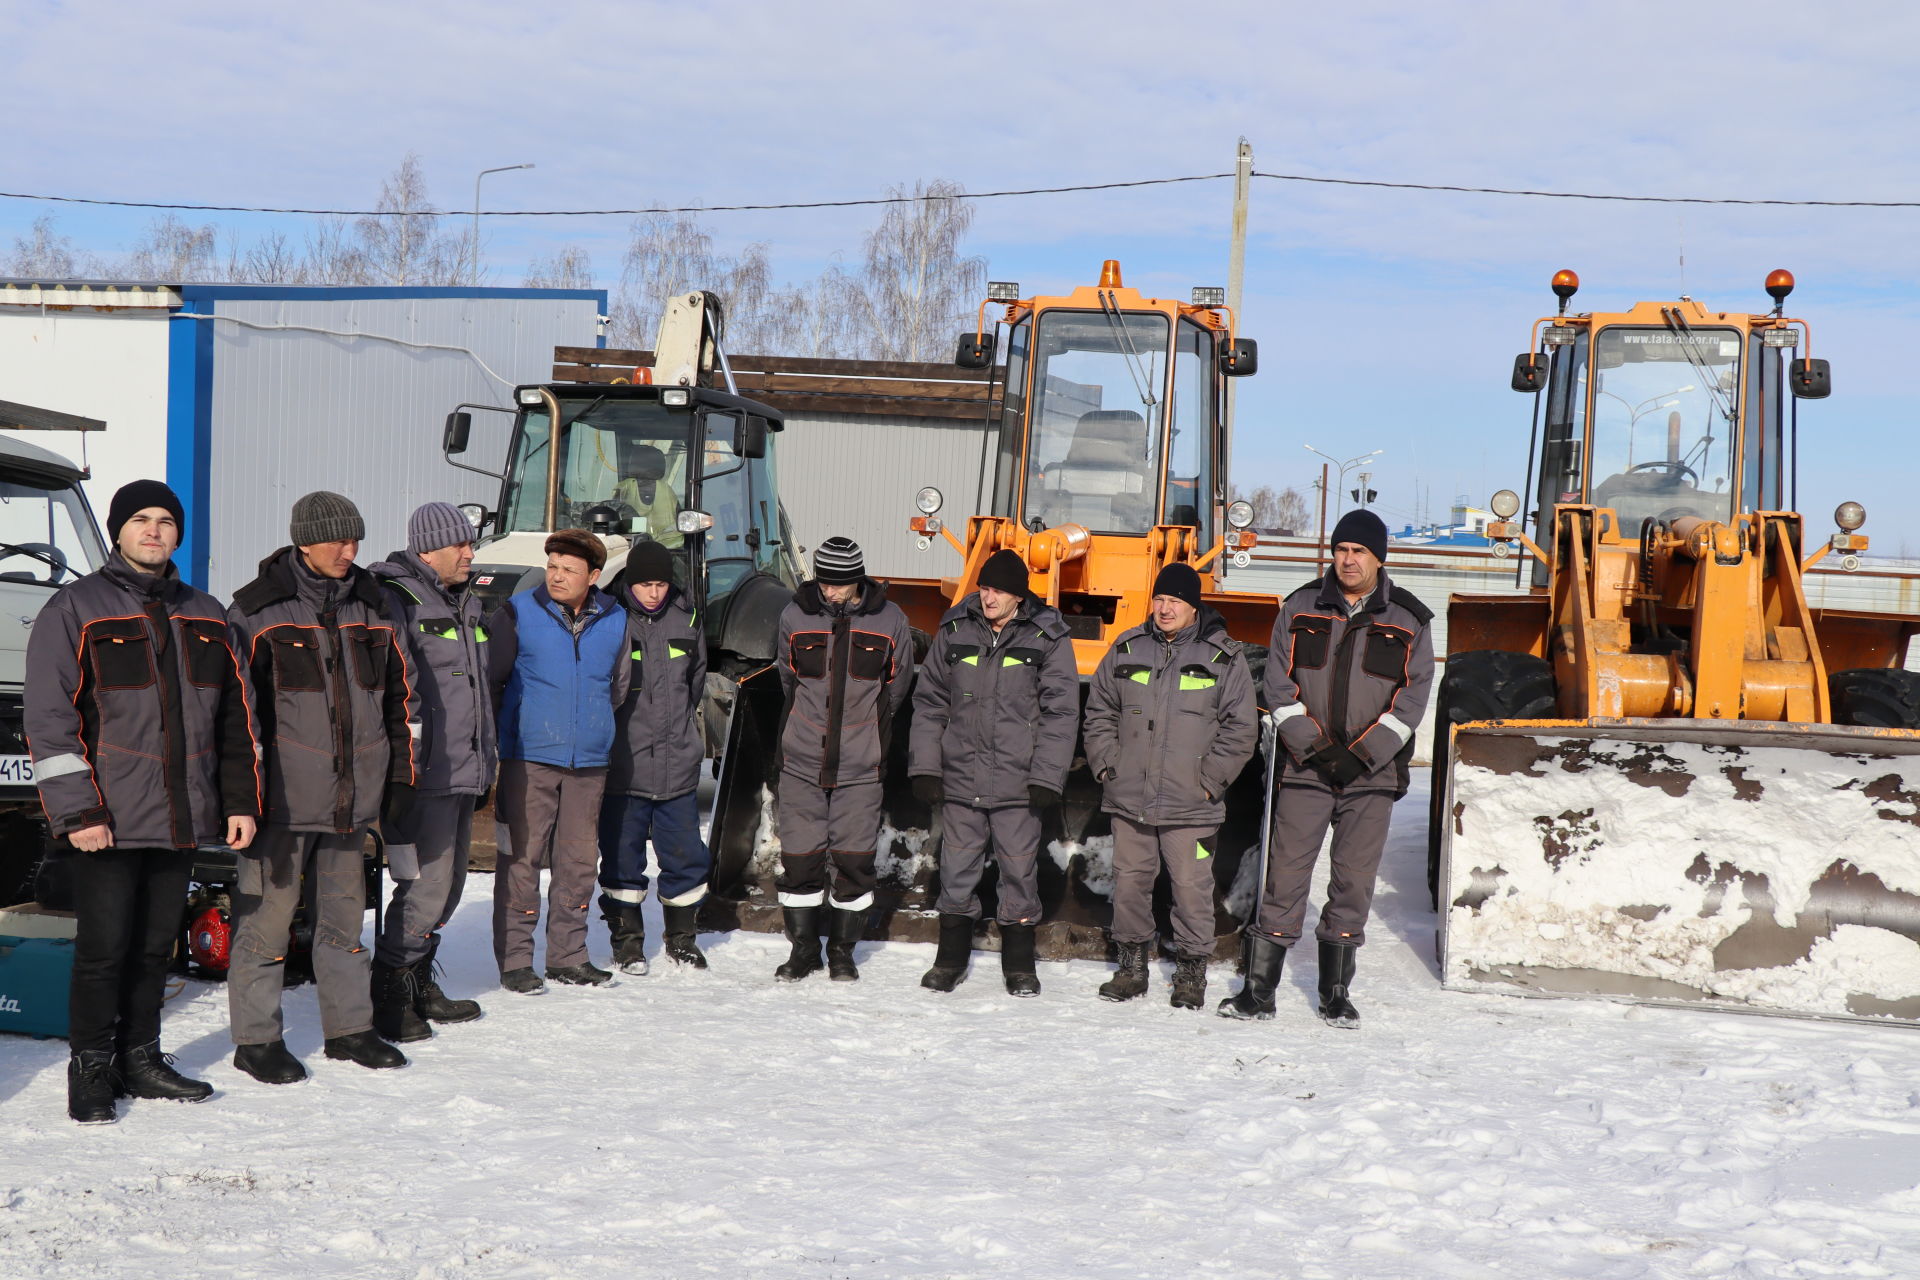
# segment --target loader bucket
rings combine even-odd
[[[1440,953],[1443,986],[1458,990],[1605,997],[1783,1015],[1920,1024],[1920,731],[1779,723],[1627,719],[1584,722],[1494,721],[1456,726],[1443,806]]]

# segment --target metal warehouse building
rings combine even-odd
[[[190,516],[177,563],[186,577],[225,599],[253,575],[259,558],[284,542],[292,499],[314,489],[334,489],[355,499],[367,519],[363,564],[403,544],[406,515],[422,500],[496,502],[498,483],[448,466],[440,451],[441,423],[459,402],[509,405],[514,384],[547,380],[556,346],[598,346],[607,299],[604,291],[414,287],[316,288],[277,286],[66,283],[0,280],[0,397],[107,422],[100,434],[43,433],[35,441],[92,467],[87,495],[102,516],[113,491],[132,478],[164,478],[181,496]],[[487,414],[475,426],[480,457],[504,457],[506,418]]]

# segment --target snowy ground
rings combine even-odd
[[[773,984],[781,941],[757,935],[707,936],[713,970],[622,979],[615,989],[514,997],[494,985],[486,939],[488,877],[475,876],[447,947],[450,991],[482,996],[489,1016],[410,1049],[412,1068],[380,1074],[321,1059],[312,988],[290,995],[290,1043],[315,1073],[306,1084],[269,1089],[232,1070],[222,990],[194,985],[168,1009],[168,1046],[221,1091],[207,1104],[130,1103],[115,1127],[81,1128],[64,1119],[64,1043],[0,1037],[0,1277],[217,1276],[374,1277],[889,1276],[1668,1277],[1920,1276],[1920,1038],[1903,1030],[1439,991],[1424,886],[1424,776],[1401,810],[1355,995],[1366,1021],[1358,1033],[1326,1029],[1312,1014],[1313,961],[1290,965],[1278,1020],[1245,1025],[1168,1008],[1164,966],[1147,1001],[1115,1006],[1094,998],[1104,965],[1043,963],[1040,1000],[1006,998],[992,956],[950,997],[917,988],[931,948],[892,944],[866,950],[860,984]]]

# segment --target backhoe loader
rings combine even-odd
[[[1690,297],[1611,313],[1566,314],[1579,279],[1566,270],[1553,277],[1560,313],[1535,321],[1532,347],[1516,359],[1510,385],[1535,397],[1539,471],[1530,520],[1513,490],[1493,495],[1495,552],[1531,556],[1531,589],[1523,595],[1453,595],[1448,608],[1448,658],[1436,705],[1430,865],[1445,986],[1512,993],[1598,996],[1804,1016],[1920,1021],[1920,675],[1903,668],[1920,617],[1811,606],[1804,575],[1829,553],[1851,570],[1868,544],[1858,503],[1840,505],[1836,533],[1811,544],[1793,500],[1796,401],[1830,393],[1828,362],[1812,358],[1809,325],[1784,313],[1791,273],[1770,274],[1771,313],[1714,312]]]

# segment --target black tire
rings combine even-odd
[[[1907,729],[1920,729],[1920,672],[1902,669],[1879,668],[1847,670],[1833,673],[1829,679],[1832,716],[1835,724],[1852,726]]]
[[[1428,875],[1430,893],[1436,912],[1439,907],[1439,876],[1446,790],[1450,767],[1451,726],[1458,723],[1486,720],[1551,718],[1557,713],[1557,697],[1551,663],[1532,655],[1496,650],[1479,650],[1449,655],[1437,695],[1432,753]]]

